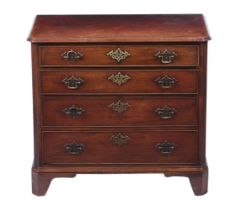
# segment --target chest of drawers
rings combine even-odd
[[[52,179],[58,177],[73,177],[77,174],[84,173],[162,173],[167,176],[185,176],[189,178],[193,190],[196,195],[201,195],[207,192],[208,170],[205,155],[206,85],[207,42],[209,38],[202,15],[66,15],[45,16],[37,16],[31,33],[28,39],[32,46],[33,89],[34,109],[34,161],[32,169],[32,186],[34,195],[45,195]]]

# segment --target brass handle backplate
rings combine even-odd
[[[112,81],[114,83],[120,86],[121,85],[122,85],[128,82],[128,80],[132,79],[131,78],[130,76],[126,74],[122,74],[121,72],[116,73],[118,74],[113,74],[108,77],[107,79]]]
[[[155,81],[159,86],[160,84],[161,88],[166,89],[170,88],[175,85],[176,85],[177,81],[176,78],[168,76],[169,75],[164,75],[166,76],[161,76],[155,79]]]
[[[164,51],[160,51],[155,54],[154,56],[158,58],[159,60],[160,58],[161,63],[166,64],[168,64],[172,62],[177,55],[174,51],[168,51],[166,48]]]
[[[119,48],[115,49],[117,50],[112,50],[107,53],[107,56],[109,56],[113,59],[117,61],[119,63],[124,60],[129,56],[130,56],[130,52],[129,54],[128,52],[124,50],[124,51]]]
[[[112,143],[118,146],[121,146],[127,144],[128,140],[129,142],[130,137],[126,135],[120,134],[122,133],[118,133],[113,135],[112,134],[111,139]]]
[[[169,154],[173,152],[176,148],[177,147],[175,143],[170,142],[166,141],[164,141],[164,142],[156,144],[155,147],[160,153],[165,154]]]
[[[170,107],[167,105],[163,106],[165,107],[160,107],[155,110],[155,112],[160,118],[165,120],[173,118],[174,114],[175,115],[177,111],[175,108],[171,107]]]
[[[81,59],[84,55],[83,54],[79,52],[75,52],[74,50],[71,50],[64,52],[62,55],[63,58],[70,61],[75,61]]]
[[[69,77],[69,78],[67,77],[62,80],[62,83],[64,83],[68,89],[77,89],[84,84],[84,80],[79,77],[77,78],[73,76]]]
[[[114,102],[109,105],[108,104],[108,108],[110,108],[114,111],[119,112],[117,113],[121,113],[127,110],[130,106],[128,103],[125,103],[119,100],[116,102]]]
[[[80,107],[76,107],[75,105],[71,105],[73,106],[64,109],[63,112],[68,115],[72,117],[81,116],[83,115],[85,111],[84,109]]]
[[[71,143],[65,144],[64,147],[69,154],[76,155],[80,154],[84,151],[85,145],[81,143],[73,142]]]

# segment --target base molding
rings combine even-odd
[[[62,177],[74,177],[78,174],[91,173],[112,173],[110,174],[119,173],[163,173],[166,177],[175,176],[184,176],[189,178],[192,189],[195,195],[202,195],[207,192],[208,180],[208,169],[207,165],[201,166],[191,166],[185,165],[179,166],[171,165],[173,166],[150,165],[141,164],[135,165],[120,165],[93,165],[69,166],[63,166],[54,167],[56,166],[51,167],[47,166],[43,167],[32,167],[32,193],[38,196],[42,196],[45,195],[50,185],[52,179]]]

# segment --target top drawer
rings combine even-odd
[[[153,66],[162,66],[160,67],[169,66],[199,66],[199,52],[198,45],[70,45],[66,46],[40,46],[40,62],[41,66],[86,66]]]

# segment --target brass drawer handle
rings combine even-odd
[[[154,81],[164,89],[167,89],[173,87],[175,84],[176,86],[177,81],[175,77],[171,77],[167,75],[163,76],[161,76],[155,79]]]
[[[165,50],[161,52],[162,51],[157,52],[154,56],[158,58],[159,60],[160,58],[161,63],[166,64],[168,64],[172,62],[177,55],[174,51],[168,51],[166,48]]]
[[[119,48],[118,47],[115,51],[113,50],[109,51],[107,54],[107,56],[109,56],[113,59],[117,61],[119,63],[124,60],[129,56],[130,56],[130,52],[129,54],[128,52],[124,50],[124,51]]]
[[[62,55],[63,58],[70,61],[75,61],[81,59],[84,55],[83,54],[79,52],[75,52],[74,50],[71,50],[64,52]]]
[[[122,146],[126,144],[127,144],[130,139],[130,137],[126,135],[120,134],[122,133],[118,133],[113,135],[112,134],[111,139],[112,143],[118,146]]]
[[[68,115],[72,117],[81,116],[83,115],[85,111],[84,109],[80,107],[76,107],[75,105],[71,105],[73,106],[64,109],[63,112]]]
[[[165,107],[160,107],[155,110],[155,112],[158,116],[159,115],[160,118],[165,120],[173,118],[174,114],[175,115],[177,111],[175,108],[171,107],[170,107],[167,105],[163,106]]]
[[[69,154],[76,155],[80,154],[84,151],[85,147],[85,145],[81,143],[72,142],[72,143],[65,144],[64,147]]]
[[[128,103],[125,103],[119,100],[116,102],[114,102],[109,105],[108,104],[108,108],[110,108],[114,111],[119,112],[117,113],[121,113],[127,110],[130,106]]]
[[[155,147],[160,153],[165,154],[170,154],[176,149],[177,145],[174,143],[166,141],[164,141],[164,142],[156,144]]]
[[[120,86],[121,85],[127,83],[131,78],[130,76],[126,74],[121,74],[123,73],[119,72],[118,73],[114,75],[115,74],[110,75],[107,79],[112,81],[114,83]]]
[[[64,83],[68,89],[77,89],[84,84],[84,80],[79,77],[77,78],[73,76],[69,77],[69,78],[67,77],[62,80],[62,83]]]

